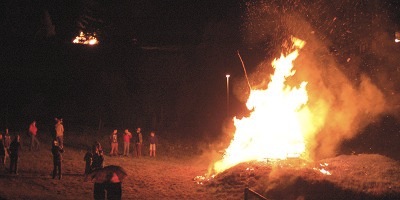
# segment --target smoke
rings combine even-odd
[[[392,41],[387,33],[387,27],[392,23],[382,8],[376,8],[376,3],[341,1],[329,5],[321,1],[304,2],[297,0],[283,2],[277,1],[262,1],[248,3],[243,32],[245,42],[249,45],[263,44],[268,52],[279,54],[287,39],[292,35],[306,41],[306,47],[300,52],[300,56],[295,62],[296,80],[289,80],[288,84],[305,80],[309,83],[307,87],[309,98],[308,106],[313,116],[313,124],[314,132],[307,137],[311,157],[317,159],[334,156],[340,144],[344,141],[355,137],[369,124],[378,121],[383,114],[399,115],[399,78],[400,73],[399,68],[400,58],[395,56],[394,35]],[[264,74],[268,61],[260,64],[258,69],[250,76],[252,83],[258,83],[257,86],[265,87],[269,76]],[[238,99],[243,99],[244,86],[234,89],[234,94],[238,94]],[[260,70],[264,72],[260,76]]]

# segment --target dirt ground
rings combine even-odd
[[[27,150],[23,150],[19,163],[19,176],[6,174],[3,170],[0,174],[0,199],[93,199],[93,182],[85,182],[83,177],[84,167],[83,157],[85,152],[65,147],[63,166],[63,176],[62,180],[52,179],[51,175],[52,167],[52,156],[48,146],[39,151],[31,152]],[[194,182],[193,178],[206,172],[208,163],[203,163],[206,165],[200,165],[192,160],[179,160],[160,157],[153,158],[146,156],[139,159],[132,156],[126,157],[115,157],[105,156],[105,165],[118,165],[123,167],[127,171],[128,175],[123,181],[123,199],[213,199],[212,195],[208,193],[204,187]]]
[[[244,189],[247,187],[271,199],[392,199],[400,199],[400,163],[383,156],[375,154],[344,155],[315,162],[307,162],[300,160],[292,160],[242,163],[226,171],[207,181],[200,181],[194,177],[206,174],[210,161],[201,157],[172,158],[161,154],[156,159],[145,156],[139,159],[132,156],[126,157],[115,157],[105,156],[105,165],[121,165],[129,175],[122,181],[123,199],[244,199]],[[50,146],[42,145],[41,150],[30,152],[25,145],[20,158],[18,176],[6,174],[5,170],[0,170],[0,199],[93,199],[93,183],[84,181],[83,173],[85,164],[83,160],[85,151],[66,145],[63,164],[63,179],[59,180],[51,178],[52,164],[52,156],[50,150]],[[323,174],[324,170],[331,175]]]

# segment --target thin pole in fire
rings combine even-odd
[[[226,84],[227,88],[226,86],[227,91],[226,89],[227,95],[227,106],[226,104],[227,108],[227,115],[229,118],[229,79],[230,75],[228,73],[226,76],[226,80],[227,80]]]
[[[252,89],[250,84],[249,81],[247,74],[247,72],[242,58],[239,52],[239,50],[237,50],[237,53],[242,65],[246,79],[250,90],[251,92],[251,88]]]

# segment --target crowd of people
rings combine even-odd
[[[130,152],[131,152],[130,147],[131,141],[133,137],[134,141],[134,156],[139,158],[142,156],[143,136],[142,131],[141,133],[141,128],[137,128],[135,136],[127,129],[125,129],[123,135],[122,134],[123,140],[123,152],[122,156],[129,156]],[[109,138],[111,149],[109,153],[109,156],[120,156],[120,154],[118,150],[119,148],[119,139],[118,130],[114,129],[112,133],[109,137]],[[149,136],[148,141],[150,145],[149,148],[149,152],[150,157],[155,157],[156,155],[156,144],[158,143],[158,139],[156,135],[155,136],[155,131],[151,131]]]
[[[85,162],[85,180],[89,180],[89,179],[94,181],[94,199],[104,199],[107,195],[107,199],[121,199],[122,194],[121,181],[122,177],[118,176],[116,170],[118,166],[108,166],[105,168],[103,163],[104,161],[104,153],[100,143],[96,141],[92,148],[89,148],[83,158]],[[134,157],[140,158],[142,155],[143,135],[141,131],[141,128],[137,128],[135,136],[128,130],[130,129],[125,129],[123,135],[123,152],[122,156],[128,157],[130,153],[130,149],[131,139],[134,138],[135,147],[134,152]],[[109,137],[109,140],[111,149],[108,156],[121,156],[118,151],[119,147],[119,139],[118,130],[114,129]],[[152,131],[149,138],[150,148],[149,147],[151,157],[155,157],[156,147],[158,140],[156,136],[154,131]],[[122,173],[125,175],[127,174],[124,172]]]
[[[96,141],[87,151],[83,157],[85,164],[85,169],[84,174],[85,180],[94,180],[94,195],[95,199],[104,199],[104,194],[113,195],[112,199],[121,199],[121,178],[115,176],[115,172],[107,172],[110,180],[103,182],[99,182],[98,174],[101,174],[102,170],[108,167],[109,170],[119,166],[104,166],[104,152],[100,142]],[[136,130],[135,134],[132,134],[129,129],[125,129],[122,135],[119,135],[117,128],[113,130],[109,137],[110,151],[108,155],[113,157],[115,156],[119,157],[121,156],[128,157],[132,151],[134,152],[134,157],[138,158],[142,157],[143,137],[142,130],[139,126]],[[0,134],[0,165],[10,174],[18,175],[18,161],[22,147],[20,134],[15,134],[12,138],[7,128],[4,133]],[[55,122],[51,147],[51,151],[53,158],[53,165],[52,178],[62,180],[62,164],[64,149],[64,132],[63,119],[55,118]],[[40,150],[41,143],[39,143],[37,122],[34,120],[29,125],[27,132],[29,134],[30,140],[29,151],[36,151]],[[158,140],[154,131],[151,131],[148,138],[149,148],[149,153],[150,157],[156,157],[156,147]],[[119,154],[119,143],[120,137],[122,137],[123,145],[123,153]],[[6,163],[7,158],[9,161],[9,167],[7,170]],[[133,140],[133,150],[131,148],[131,140]]]

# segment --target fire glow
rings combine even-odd
[[[74,38],[73,43],[80,44],[91,45],[95,45],[99,43],[99,42],[96,37],[94,33],[94,35],[86,34],[82,33],[84,32],[80,32],[80,35],[75,37],[75,40]]]
[[[266,90],[251,89],[246,105],[251,112],[249,117],[245,117],[241,119],[233,118],[236,130],[229,146],[225,151],[223,158],[214,164],[214,172],[219,173],[240,163],[254,160],[259,161],[263,161],[267,159],[285,159],[289,157],[299,157],[303,156],[306,150],[306,136],[314,131],[311,124],[312,116],[307,104],[308,100],[308,96],[306,88],[307,82],[303,81],[296,87],[292,87],[286,84],[286,79],[295,75],[296,71],[293,68],[293,63],[299,54],[299,50],[306,44],[302,40],[292,37],[292,44],[291,52],[285,56],[282,54],[280,58],[275,60],[271,63],[275,71],[271,78]]]
[[[321,169],[314,167],[313,169],[320,172],[325,175],[331,175],[331,174],[328,170],[324,169],[324,167],[328,167],[328,163],[322,163],[324,164],[320,164]]]

